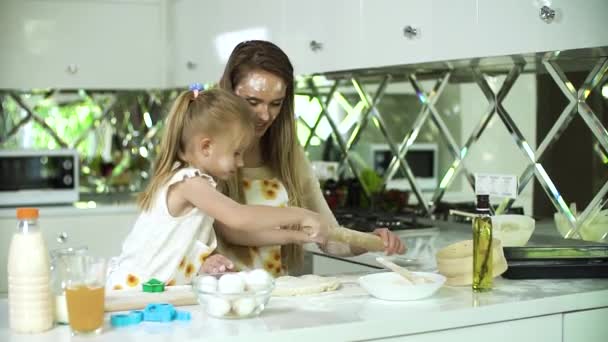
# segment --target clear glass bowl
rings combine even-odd
[[[193,279],[193,289],[197,295],[198,302],[209,316],[224,319],[240,319],[258,316],[265,308],[270,298],[275,285],[273,280],[267,287],[253,289],[247,288],[244,292],[231,294],[223,293],[216,290],[211,290],[202,285],[201,281],[204,277],[211,276],[218,280],[224,274],[202,274]]]

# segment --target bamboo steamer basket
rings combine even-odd
[[[473,278],[473,240],[464,240],[448,246],[440,250],[436,254],[436,260],[439,273],[443,275],[447,278],[446,285],[460,286],[463,285],[471,285]],[[497,239],[493,239],[492,243],[493,273],[493,277],[498,277],[507,270],[507,263],[505,259],[501,242]]]

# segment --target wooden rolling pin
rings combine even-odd
[[[369,233],[365,233],[353,230],[343,227],[336,227],[331,230],[330,229],[329,240],[341,242],[346,244],[364,249],[368,251],[384,251],[385,247],[382,239],[378,236]]]
[[[148,303],[169,303],[175,306],[193,305],[197,303],[197,298],[190,285],[183,286],[176,286],[166,287],[166,292],[152,293],[143,292],[133,290],[107,291],[105,301],[105,311],[108,312],[133,310],[145,308]]]

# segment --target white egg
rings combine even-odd
[[[217,291],[218,283],[218,279],[212,276],[205,276],[198,279],[197,286],[199,291],[210,292],[215,292]]]
[[[265,270],[261,269],[257,269],[250,272],[246,275],[246,282],[248,287],[252,290],[258,290],[265,289],[269,287],[272,281],[272,277]]]
[[[232,274],[228,273],[230,274],[225,274],[220,277],[218,284],[218,288],[219,292],[226,294],[235,294],[244,292],[245,288],[245,283],[241,277],[237,274]]]
[[[231,309],[231,305],[229,301],[223,298],[217,297],[210,297],[207,302],[207,313],[213,316],[221,317],[227,315]]]
[[[269,299],[269,297],[267,296],[259,295],[255,297],[256,305],[256,307],[261,306],[265,306]]]
[[[233,302],[232,307],[233,311],[239,316],[246,316],[251,314],[254,310],[256,306],[256,301],[254,298],[250,298],[246,297],[248,298],[242,298],[238,299]]]
[[[241,271],[237,273],[241,278],[245,284],[245,290],[248,290],[247,285],[247,277],[249,272],[247,271]]]

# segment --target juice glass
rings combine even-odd
[[[100,333],[102,329],[104,320],[104,310],[105,282],[107,266],[107,260],[105,259],[86,255],[73,255],[66,259],[70,266],[66,276],[66,290],[65,288],[69,324],[73,334],[83,334]]]

